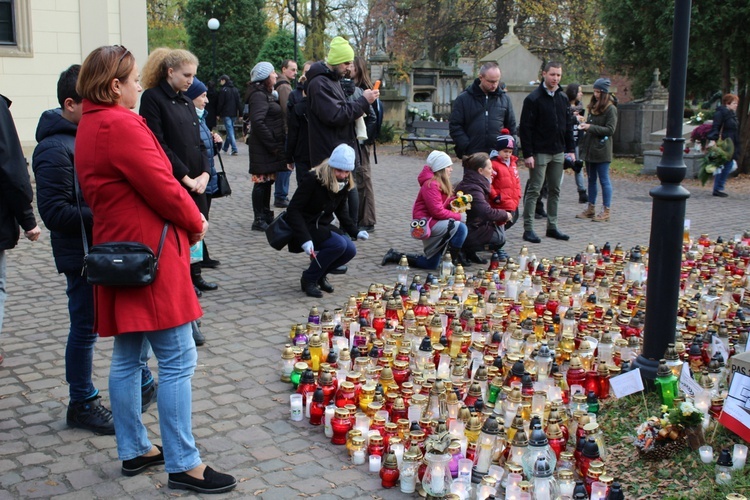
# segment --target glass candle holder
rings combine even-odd
[[[303,418],[303,396],[300,394],[291,394],[289,398],[290,399],[290,403],[291,421],[301,421]]]
[[[377,473],[380,471],[381,465],[382,457],[378,455],[370,455],[369,458],[369,472],[373,473]]]
[[[471,481],[471,477],[473,462],[471,459],[464,459],[459,459],[458,466],[458,474],[457,479],[460,480],[467,479],[465,480]]]
[[[713,462],[713,450],[712,446],[708,445],[704,445],[699,448],[699,452],[702,463],[708,464]]]
[[[599,481],[595,481],[597,482],[592,483],[591,490],[590,500],[606,500],[607,489],[608,489],[606,484]]]
[[[733,469],[736,470],[742,470],[744,467],[747,459],[748,447],[742,444],[735,444],[733,448],[733,457],[732,455]]]

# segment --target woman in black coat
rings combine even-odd
[[[733,162],[738,160],[740,155],[739,128],[736,112],[739,102],[738,96],[731,94],[725,94],[722,99],[722,106],[718,106],[713,117],[713,124],[712,129],[708,136],[711,141],[708,146],[713,146],[715,140],[722,139],[727,139],[732,141],[734,148],[734,153],[732,158],[723,167],[721,172],[714,177],[713,196],[722,197],[728,197],[728,195],[724,190],[727,178],[732,171]]]
[[[489,245],[494,251],[499,249],[505,244],[505,238],[503,226],[509,219],[509,215],[505,210],[492,208],[489,203],[491,182],[494,172],[489,156],[485,153],[475,153],[475,154],[463,157],[462,164],[464,171],[464,177],[455,188],[456,192],[461,191],[472,196],[471,208],[467,212],[467,220],[468,234],[462,248],[470,261],[486,265],[487,260],[479,257],[476,252]]]
[[[197,70],[198,62],[197,57],[187,50],[160,48],[152,52],[142,70],[141,84],[146,89],[142,94],[139,112],[145,119],[148,126],[155,135],[171,163],[174,176],[190,194],[203,215],[208,219],[208,205],[206,189],[210,179],[210,166],[206,149],[200,135],[200,125],[193,101],[184,94],[192,83]],[[219,285],[203,280],[200,263],[192,263],[191,268],[192,281],[198,293],[217,289]]]
[[[277,172],[286,170],[284,123],[281,107],[278,101],[278,95],[274,88],[277,76],[272,65],[267,62],[260,62],[251,70],[251,78],[245,100],[249,109],[250,129],[246,139],[249,149],[249,169],[254,185],[252,195],[254,218],[251,230],[264,231],[273,219],[273,213],[270,209],[272,186]]]
[[[359,231],[347,212],[345,203],[349,191],[354,188],[353,172],[355,163],[355,152],[349,145],[341,144],[334,149],[329,158],[306,174],[295,192],[287,210],[286,219],[295,236],[289,244],[289,251],[294,252],[303,251],[310,256],[310,264],[307,270],[302,273],[301,288],[308,296],[319,298],[323,296],[321,290],[331,293],[335,290],[327,279],[327,275],[331,270],[344,265],[356,255],[356,249],[351,239],[367,240],[370,235],[365,231]],[[335,215],[339,220],[341,229],[332,224]]]

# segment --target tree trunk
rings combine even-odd
[[[721,84],[722,94],[726,94],[730,92],[731,79],[730,81],[731,74],[730,61],[728,53],[726,49],[722,49],[721,54]]]
[[[500,46],[502,40],[507,32],[507,24],[510,18],[510,13],[509,11],[512,3],[507,0],[496,0],[495,27],[495,43],[496,47]]]

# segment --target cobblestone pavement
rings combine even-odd
[[[234,474],[240,481],[236,490],[225,496],[235,498],[254,496],[277,499],[308,495],[323,498],[404,497],[398,490],[381,490],[379,478],[362,466],[352,467],[345,458],[345,449],[330,444],[319,427],[289,421],[288,384],[279,381],[279,357],[292,323],[304,321],[311,306],[325,308],[343,307],[347,298],[374,282],[395,282],[395,267],[380,267],[381,256],[391,247],[410,252],[421,251],[420,243],[408,237],[412,203],[418,189],[416,178],[425,156],[399,156],[397,148],[381,148],[379,165],[373,165],[378,221],[369,241],[356,243],[359,254],[350,264],[348,275],[330,277],[336,291],[320,300],[308,298],[299,290],[299,278],[306,261],[305,256],[271,250],[262,233],[250,231],[252,217],[246,149],[225,160],[234,196],[214,201],[208,238],[212,256],[223,263],[218,269],[203,271],[207,280],[219,283],[219,291],[203,293],[203,328],[208,343],[199,349],[199,364],[193,380],[193,430],[205,461],[216,469]],[[0,344],[6,358],[0,369],[0,498],[147,498],[190,494],[166,489],[167,474],[160,468],[133,478],[122,477],[113,438],[66,427],[65,416],[68,393],[64,375],[64,347],[68,328],[64,277],[55,273],[48,231],[37,244],[24,240],[8,254],[8,294],[4,331]],[[599,224],[573,218],[581,210],[572,176],[565,176],[560,212],[560,229],[572,236],[568,243],[545,238],[528,249],[540,258],[576,254],[588,243],[621,242],[626,249],[649,241],[652,200],[648,191],[659,182],[615,181],[611,222]],[[750,202],[745,196],[732,195],[730,180],[729,198],[713,198],[709,187],[694,189],[687,205],[687,217],[692,220],[692,234],[732,237],[750,226],[747,216]],[[112,345],[111,339],[100,339],[95,356],[95,381],[108,405],[107,377]],[[509,230],[507,252],[515,256],[522,245],[520,226]],[[143,417],[156,443],[160,443],[155,404]],[[453,175],[457,182],[463,170],[457,165]],[[537,221],[537,233],[544,234],[543,221]]]

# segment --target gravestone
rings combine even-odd
[[[502,73],[502,81],[508,85],[527,85],[538,80],[543,61],[523,46],[514,31],[515,22],[511,19],[508,23],[509,30],[505,37],[501,40],[501,46],[496,49],[479,60],[480,65],[486,62],[496,62],[500,68]]]

